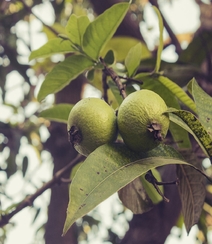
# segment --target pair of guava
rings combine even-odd
[[[98,147],[102,145],[116,140],[118,132],[119,132],[128,148],[137,152],[144,152],[152,149],[158,145],[166,136],[169,126],[169,117],[163,113],[168,109],[164,101],[159,95],[152,91],[145,89],[143,89],[138,91],[134,92],[127,96],[119,107],[117,117],[115,112],[105,101],[98,98],[86,98],[79,101],[72,109],[69,115],[68,122],[68,129],[70,141],[76,150],[81,154],[87,156]]]

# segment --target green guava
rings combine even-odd
[[[98,147],[104,144],[111,142],[115,140],[117,135],[117,122],[115,112],[105,101],[98,98],[86,98],[81,100],[74,106],[70,112],[68,119],[68,123],[67,127],[70,141],[74,148],[81,154],[87,156]]]
[[[145,89],[143,89],[138,91],[134,92],[127,96],[119,107],[117,120],[119,132],[123,139],[125,144],[132,150],[138,152],[144,152],[152,149],[158,145],[165,137],[167,133],[169,126],[169,120],[168,116],[164,113],[167,109],[166,103],[164,101],[159,95],[152,91]]]

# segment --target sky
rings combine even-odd
[[[176,34],[188,33],[193,32],[199,27],[199,11],[194,0],[174,0],[168,5],[165,0],[161,0],[160,4],[162,12]],[[12,220],[16,222],[16,227],[11,229],[5,244],[12,244],[16,243],[27,244],[40,244],[34,240],[34,233],[41,223],[46,221],[46,214],[41,214],[34,225],[31,224],[33,214],[35,214],[32,209],[26,208],[16,215]],[[23,153],[29,154],[33,163],[28,173],[33,172],[33,182],[41,182],[51,179],[52,166],[51,164],[50,155],[43,155],[43,159],[48,163],[40,165],[32,148],[26,146],[26,142],[22,141],[23,147],[22,146]],[[145,17],[147,24],[141,24],[142,32],[146,34],[145,37],[151,49],[157,41],[159,33],[157,17],[150,6],[145,9]],[[23,186],[21,182],[22,175],[16,173],[11,180],[7,190],[12,196],[17,196],[17,200],[19,200],[27,193],[33,193],[35,189],[30,186]],[[7,76],[7,86],[11,89],[7,99],[9,103],[14,103],[14,94],[20,94],[20,97],[17,97],[17,102],[22,99],[20,89],[24,88],[19,85],[23,82],[16,72],[14,72]],[[117,195],[114,195],[98,206],[98,209],[105,226],[109,226],[113,225],[111,217],[111,209],[114,205],[113,202],[118,200]],[[36,18],[31,24],[31,28],[33,37],[32,47],[34,51],[46,42],[46,38],[41,32],[42,25]],[[178,229],[173,229],[165,244],[176,244],[180,243],[193,244],[196,228],[193,227],[189,236],[186,233],[184,228],[182,240],[175,237],[178,233]],[[42,19],[44,23],[51,25],[53,23],[52,10],[47,2],[40,7],[36,7],[33,11]],[[176,60],[177,56],[174,52],[173,46],[170,46],[162,55],[163,59],[171,62]],[[21,20],[16,27],[16,32],[21,34],[23,38],[27,38],[27,34],[26,36],[28,26]],[[39,198],[35,202],[35,206],[40,207],[43,201],[47,203],[51,192],[48,190]],[[123,226],[125,226],[125,221],[121,218],[117,224],[113,226],[114,230],[121,235],[124,235]],[[22,62],[27,63],[29,53],[21,43],[19,42],[18,47],[24,55]],[[0,120],[7,121],[13,112],[5,110],[4,117],[0,117]],[[100,239],[96,239],[91,236],[92,244],[101,244]],[[30,106],[29,111],[33,111],[33,106],[39,106],[39,104]],[[88,89],[88,95],[94,92],[92,89]],[[103,225],[101,229],[103,236],[105,234]],[[130,219],[132,215],[129,211],[127,217]],[[26,91],[30,87],[25,87]],[[117,204],[117,208],[119,208],[120,204]],[[165,39],[167,37],[166,33],[164,37]],[[22,191],[22,195],[18,194]],[[146,30],[151,28],[151,31]],[[23,119],[20,116],[19,120]],[[16,87],[14,84],[15,80]]]

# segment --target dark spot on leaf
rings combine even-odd
[[[80,188],[81,191],[84,191],[82,190],[84,189]]]
[[[104,171],[107,172],[107,170]]]
[[[85,195],[88,196],[88,194]]]
[[[100,174],[100,172],[97,172],[97,174]]]

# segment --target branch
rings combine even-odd
[[[105,74],[106,75],[110,76],[117,86],[123,99],[125,99],[127,96],[125,89],[120,79],[120,78],[112,68],[108,68],[103,59],[103,58],[100,57],[100,61],[103,65],[104,67],[103,71]]]
[[[2,227],[7,224],[8,224],[10,219],[16,214],[26,207],[31,206],[36,198],[40,196],[43,192],[52,187],[57,183],[60,183],[63,175],[75,165],[79,162],[84,158],[82,155],[78,154],[72,161],[60,170],[57,172],[55,174],[51,180],[47,182],[33,194],[28,196],[22,201],[18,204],[17,204],[15,209],[9,213],[4,215],[2,213],[0,221],[0,227]]]

